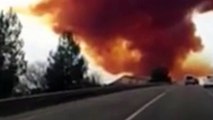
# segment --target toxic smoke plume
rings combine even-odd
[[[168,67],[172,71],[182,71],[182,65],[187,56],[191,52],[195,52],[200,51],[203,47],[200,38],[195,36],[195,28],[191,20],[192,14],[195,10],[202,12],[209,10],[213,7],[213,0],[46,0],[33,7],[33,12],[39,15],[50,15],[53,20],[53,29],[57,32],[61,32],[65,30],[69,30],[82,37],[86,43],[91,47],[89,51],[93,51],[93,55],[96,59],[100,58],[99,63],[100,64],[109,71],[113,73],[117,73],[125,71],[129,71],[138,74],[147,74],[154,68],[160,66]]]

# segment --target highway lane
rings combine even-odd
[[[22,114],[0,119],[5,120],[213,120],[213,89],[205,89],[199,86],[163,86],[161,87],[157,87],[145,88],[127,91],[111,94],[109,95],[96,97],[78,101],[63,104],[51,107]]]
[[[157,101],[155,103],[145,110],[141,112],[131,120],[213,120],[213,96],[212,91],[203,88],[199,86],[189,86],[185,87],[179,87],[170,92],[165,96]]]
[[[145,105],[147,103],[158,96],[163,94],[167,91],[171,89],[171,87],[153,87],[151,88],[144,88],[127,91],[120,92],[103,96],[96,97],[78,101],[76,101],[55,106],[51,107],[22,114],[0,119],[5,120],[123,120],[125,119],[141,106]]]

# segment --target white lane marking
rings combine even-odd
[[[149,102],[144,105],[135,112],[132,114],[127,118],[124,120],[132,120],[138,115],[150,106],[161,98],[166,95],[167,92],[164,92],[154,98]]]
[[[213,93],[207,90],[206,89],[207,94],[211,96],[212,97],[213,97]]]

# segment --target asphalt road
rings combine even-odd
[[[213,120],[213,90],[209,89],[205,89],[201,87],[197,86],[162,86],[164,87],[159,87],[145,88],[127,91],[112,94],[108,95],[91,98],[86,99],[63,104],[34,111],[5,118],[0,118],[2,120]]]

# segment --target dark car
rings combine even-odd
[[[198,85],[199,84],[199,80],[193,76],[186,76],[185,81],[185,85]]]

